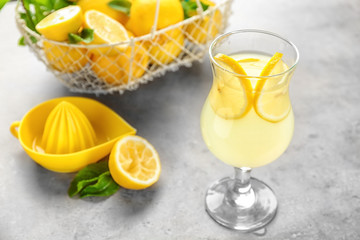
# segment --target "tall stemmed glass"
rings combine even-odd
[[[289,83],[299,59],[298,51],[294,44],[279,35],[269,32],[258,30],[239,30],[224,34],[215,39],[211,45],[209,51],[213,75],[213,82],[212,87],[203,107],[201,117],[201,127],[203,138],[210,151],[219,159],[235,168],[235,174],[233,178],[227,177],[219,180],[212,184],[206,194],[205,201],[207,213],[218,223],[228,228],[244,231],[252,231],[262,228],[272,220],[276,214],[277,208],[277,200],[272,190],[265,183],[250,176],[251,169],[265,165],[277,159],[287,148],[292,138],[294,126],[294,117],[289,96]],[[270,64],[269,61],[276,51],[281,58],[273,67],[269,74],[265,75],[265,66]],[[245,71],[246,75],[237,71],[234,62],[221,60],[222,53],[238,62]]]

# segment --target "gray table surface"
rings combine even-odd
[[[253,171],[254,176],[267,182],[275,191],[280,205],[276,218],[267,228],[267,233],[263,236],[241,233],[223,228],[210,219],[204,209],[204,193],[209,184],[218,178],[232,174],[232,168],[217,160],[207,149],[201,137],[199,122],[200,110],[210,87],[212,77],[208,58],[190,68],[182,68],[176,72],[170,72],[133,92],[127,92],[122,95],[80,95],[95,99],[109,106],[137,128],[138,134],[148,139],[159,152],[163,168],[161,178],[155,186],[143,191],[133,191],[122,189],[110,198],[71,199],[66,194],[69,183],[74,175],[51,172],[39,166],[26,155],[19,143],[9,132],[9,125],[16,120],[20,120],[27,111],[39,103],[55,97],[78,95],[67,90],[27,48],[16,46],[19,35],[14,22],[14,3],[8,4],[0,13],[0,214],[0,240],[23,239],[29,240],[53,239],[217,239],[360,239],[360,106],[360,46],[360,0],[299,0],[293,1],[277,0],[271,1],[261,0],[245,1],[235,0],[228,30],[243,28],[258,28],[276,32],[292,40],[300,50],[300,62],[291,84],[291,96],[296,119],[295,133],[289,149],[276,161]]]

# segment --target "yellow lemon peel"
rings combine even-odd
[[[250,81],[245,77],[236,76],[240,81],[240,89],[236,89],[230,86],[228,86],[223,82],[221,80],[216,84],[216,88],[211,91],[210,96],[210,102],[216,114],[226,119],[236,119],[245,116],[252,106],[252,86]],[[241,65],[234,59],[224,54],[217,54],[214,59],[224,64],[230,68],[233,72],[237,74],[246,76],[247,75],[245,71]],[[223,80],[227,78],[226,75]]]
[[[160,159],[156,150],[146,139],[138,136],[126,136],[115,143],[109,158],[109,170],[114,180],[122,187],[130,189],[138,190],[146,188],[158,181],[161,171]]]
[[[262,118],[267,121],[275,123],[281,121],[287,116],[291,109],[291,106],[287,88],[285,86],[279,89],[273,90],[275,91],[264,92],[264,87],[269,78],[267,78],[258,80],[258,81],[255,87],[254,108],[257,114]],[[266,76],[270,76],[272,72],[275,68],[278,63],[280,65],[283,54],[276,52],[271,58],[265,66],[262,71],[260,75],[262,77]]]

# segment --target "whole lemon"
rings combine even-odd
[[[181,29],[176,28],[156,36],[155,35],[154,39],[145,42],[150,54],[150,61],[155,64],[167,64],[171,62],[177,58],[182,51],[184,44],[184,35]]]
[[[215,12],[209,13],[211,14],[205,16],[203,19],[199,19],[183,27],[186,33],[187,34],[185,34],[188,39],[193,42],[202,44],[209,40],[212,40],[218,33],[221,27],[222,21],[222,15],[220,11],[216,10]],[[212,2],[208,0],[201,0],[201,2],[211,7],[216,5]]]
[[[130,12],[130,17],[126,25],[127,29],[134,33],[135,36],[141,36],[150,33],[154,23],[156,11],[157,0],[133,0]],[[184,20],[184,14],[182,6],[179,0],[160,0],[159,12],[157,24],[157,29],[161,29]]]
[[[65,46],[56,44],[46,41],[44,41],[43,45],[43,49],[48,62],[50,66],[59,71],[65,73],[72,73],[81,70],[88,62],[89,57],[85,48]]]
[[[139,43],[135,43],[134,47],[129,46],[124,52],[117,55],[113,55],[111,56],[103,54],[101,55],[93,55],[91,59],[92,61],[92,69],[95,74],[102,80],[110,84],[114,85],[118,85],[127,84],[131,74],[130,80],[132,81],[137,78],[141,77],[145,72],[149,63],[149,56],[146,54],[147,50]]]

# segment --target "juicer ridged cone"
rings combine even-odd
[[[57,154],[67,154],[83,150],[95,146],[96,142],[96,134],[89,120],[81,110],[74,105],[66,101],[62,101],[52,110],[47,118],[44,129],[41,145],[46,153]]]

